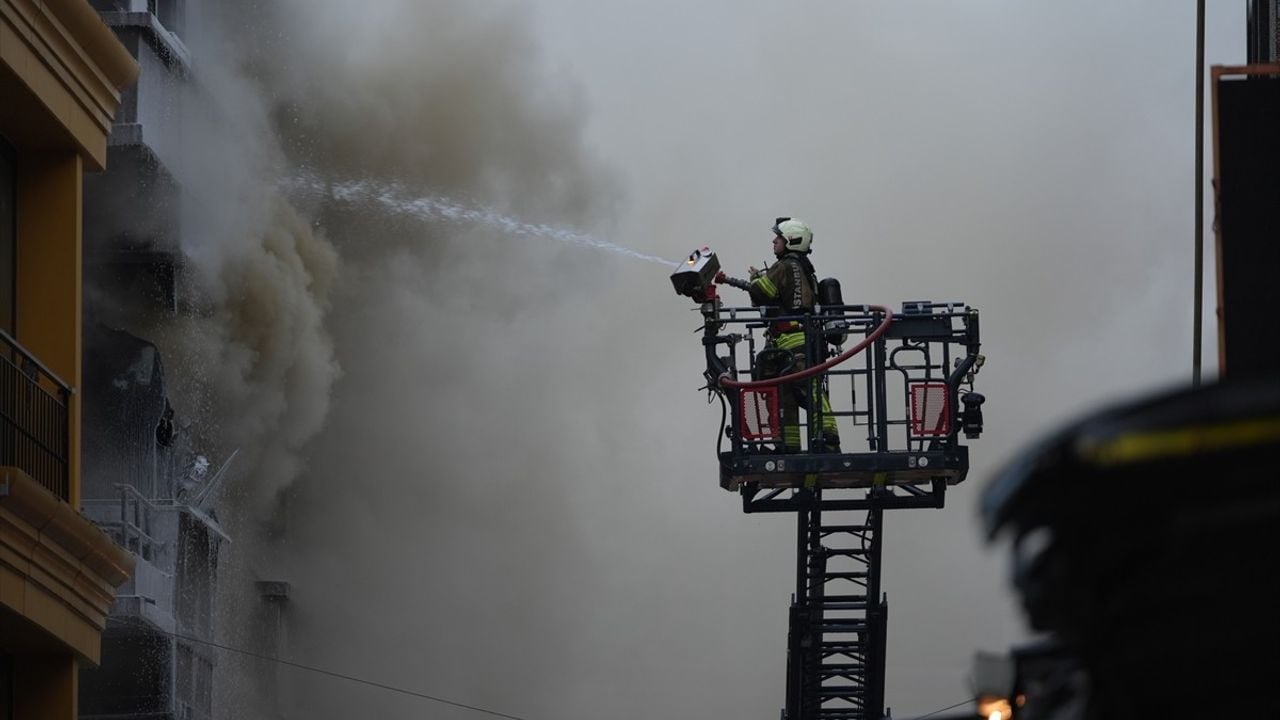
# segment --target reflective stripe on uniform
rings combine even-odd
[[[805,341],[805,333],[803,331],[792,333],[784,333],[777,336],[775,343],[776,347],[787,350],[791,350],[803,346]]]
[[[801,435],[799,426],[795,425],[788,425],[783,427],[783,434],[784,444],[789,447],[799,447]]]
[[[835,439],[837,428],[836,419],[832,414],[832,409],[828,398],[826,394],[822,393],[821,398],[822,414],[822,425],[826,436],[828,440]]]
[[[776,298],[778,295],[778,290],[774,283],[764,274],[761,274],[752,280],[766,296],[770,298]]]

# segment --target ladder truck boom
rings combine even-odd
[[[823,280],[836,291],[812,312],[780,317],[761,307],[725,307],[717,291],[718,257],[708,246],[693,251],[671,276],[675,291],[697,303],[702,320],[706,390],[721,401],[724,412],[717,454],[721,487],[739,495],[745,513],[793,513],[796,518],[796,577],[789,615],[786,697],[782,720],[879,720],[887,715],[884,700],[887,600],[880,583],[885,510],[944,507],[947,488],[965,480],[969,465],[967,441],[982,435],[984,396],[973,389],[986,358],[980,354],[979,311],[959,302],[906,301],[896,313],[885,306],[844,304],[834,279]],[[792,370],[766,338],[770,325],[790,321],[804,327],[805,357],[815,359],[807,369]],[[794,393],[805,410],[800,448],[784,442],[780,406],[783,393]],[[832,452],[821,438],[832,417],[841,426],[842,449]]]

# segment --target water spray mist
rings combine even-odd
[[[546,238],[572,245],[609,251],[619,255],[671,267],[679,262],[640,252],[572,229],[540,223],[525,222],[484,206],[468,205],[438,194],[417,194],[399,183],[375,181],[371,179],[339,180],[325,179],[313,174],[298,174],[286,179],[283,184],[287,190],[302,199],[329,199],[364,207],[375,206],[382,211],[426,221],[476,224],[494,228],[510,236]]]

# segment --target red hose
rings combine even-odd
[[[737,381],[722,374],[719,382],[722,387],[741,389],[756,389],[776,386],[783,383],[798,381],[823,372],[849,359],[863,350],[882,336],[891,325],[893,314],[885,306],[869,305],[870,309],[884,313],[884,319],[876,329],[849,350],[818,365],[775,378],[756,381]]]

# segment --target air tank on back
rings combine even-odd
[[[846,341],[848,334],[848,323],[841,317],[844,313],[841,307],[844,303],[839,281],[834,278],[825,278],[818,283],[818,303],[821,308],[822,315],[836,316],[836,319],[824,321],[824,335],[827,342],[833,345],[840,346]]]

